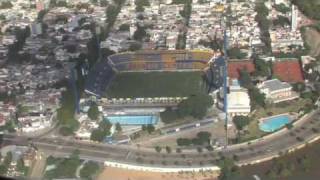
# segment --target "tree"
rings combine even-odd
[[[80,177],[84,179],[93,179],[93,175],[97,173],[99,171],[99,167],[100,168],[98,163],[91,161],[90,161],[86,163],[80,171]]]
[[[208,151],[213,151],[215,149],[210,145],[206,147]]]
[[[197,147],[197,149],[198,153],[202,153],[203,151],[204,150],[200,147]]]
[[[10,2],[12,1],[2,1],[1,3],[0,1],[1,5],[0,3],[0,9],[9,9],[13,7],[12,3]]]
[[[319,7],[319,5],[318,0],[309,0],[306,2],[307,1],[295,0],[291,0],[292,3],[296,5],[301,12],[308,17],[312,19],[320,20],[320,12],[318,11]]]
[[[167,146],[166,147],[166,152],[169,154],[172,152],[171,147]]]
[[[122,24],[121,26],[120,24],[119,31],[129,31],[130,29],[130,25],[128,24]]]
[[[90,138],[91,140],[101,142],[103,141],[105,137],[105,133],[102,131],[98,129],[96,129],[92,131]]]
[[[252,82],[251,76],[250,75],[247,70],[241,70],[239,74],[240,75],[239,77],[239,81],[242,87],[243,86],[245,88],[250,89],[254,86]]]
[[[181,101],[178,105],[178,112],[181,117],[189,116],[189,115],[199,119],[203,118],[206,114],[208,108],[213,105],[213,101],[211,96],[206,94],[197,94],[199,95],[194,95],[185,100]]]
[[[56,161],[55,166],[56,164],[56,168],[51,171],[49,179],[58,178],[67,178],[74,177],[77,169],[81,163],[79,156],[79,150],[75,150],[69,157],[70,158],[64,158],[58,161]]]
[[[146,125],[142,125],[141,129],[143,130],[141,131],[146,131],[147,130],[147,126]]]
[[[64,136],[69,136],[73,135],[74,130],[72,128],[65,126],[64,126],[59,129],[59,133]]]
[[[269,14],[269,10],[268,9],[265,5],[263,1],[257,1],[256,3],[255,10],[257,13],[256,18],[255,16],[255,21],[257,21],[261,32],[261,39],[262,41],[265,45],[265,49],[263,49],[265,53],[271,53],[271,42],[269,30],[270,22],[267,18]]]
[[[122,127],[121,127],[120,123],[116,123],[116,129],[119,133],[120,132],[122,131]]]
[[[204,131],[200,131],[202,132],[197,133],[197,137],[203,142],[209,142],[211,135],[211,133]]]
[[[228,180],[233,179],[238,176],[239,176],[239,168],[235,165],[233,160],[229,158],[224,158],[223,161],[221,161],[220,165],[219,165],[221,169],[221,174],[220,172],[219,179],[222,180]]]
[[[145,27],[139,26],[138,24],[137,29],[134,33],[133,38],[138,41],[142,41],[147,35],[147,32],[145,31]]]
[[[156,152],[160,153],[162,149],[160,146],[156,146],[155,148]]]
[[[148,0],[135,0],[136,10],[136,12],[143,12],[144,10],[144,6],[150,6],[150,4]]]
[[[284,14],[285,14],[291,11],[291,8],[286,5],[282,3],[278,4],[275,4],[274,7],[276,10]]]
[[[179,116],[176,110],[174,110],[170,107],[167,107],[165,111],[160,113],[161,120],[165,123],[171,123],[178,119]]]
[[[178,138],[177,141],[177,145],[180,146],[188,146],[192,144],[192,141],[190,139],[184,138]]]
[[[265,98],[266,100],[265,94],[261,93],[256,87],[249,89],[249,94],[251,102],[251,106],[254,108],[258,105],[262,107],[265,107],[266,103],[265,105]]]
[[[146,128],[149,134],[150,134],[155,131],[155,127],[151,124],[148,124]]]
[[[88,111],[88,117],[93,120],[97,120],[99,116],[99,111],[98,107],[96,103],[95,103],[91,104],[91,105]]]
[[[238,130],[243,130],[243,128],[249,124],[251,120],[250,119],[248,116],[235,116],[233,119],[233,121],[235,125]]]
[[[102,120],[99,124],[99,127],[98,128],[93,130],[91,134],[90,139],[94,141],[98,141],[100,142],[104,140],[107,135],[110,135],[110,130],[111,126],[112,126],[110,122],[106,120]]]
[[[255,72],[254,71],[255,75],[260,76],[269,76],[270,74],[271,69],[270,67],[270,63],[267,62],[259,58],[258,58],[253,62],[255,63],[255,67],[256,71]]]
[[[75,110],[75,99],[74,92],[70,86],[69,85],[65,85],[67,86],[67,90],[62,93],[62,97],[61,106],[57,111],[57,118],[59,121],[59,123],[62,127],[60,131],[60,132],[64,134],[61,135],[69,135],[71,134],[78,129],[79,125],[79,122],[74,118]]]
[[[55,5],[58,7],[67,7],[68,5],[66,1],[60,0],[59,0],[57,4]]]
[[[47,10],[42,10],[38,12],[37,21],[39,22],[43,22],[43,19],[47,12]]]
[[[306,87],[304,83],[299,82],[294,84],[293,85],[293,89],[294,91],[302,93],[304,90],[305,92]]]
[[[87,42],[87,47],[88,51],[87,55],[90,69],[94,64],[98,61],[99,55],[99,45],[98,38],[96,34],[94,34],[91,39]]]
[[[302,157],[297,159],[298,164],[303,167],[304,172],[305,171],[309,171],[312,166],[312,164],[309,157],[305,155],[305,156]]]
[[[150,6],[150,4],[149,0],[135,0],[135,5],[138,6]]]
[[[272,22],[274,26],[279,26],[284,27],[290,25],[290,21],[287,17],[279,15],[278,15],[276,19]]]
[[[100,5],[101,7],[105,7],[108,6],[108,1],[106,0],[100,0]]]
[[[12,153],[11,152],[7,152],[6,157],[4,159],[3,163],[5,166],[9,166],[12,161]]]
[[[247,54],[242,52],[241,51],[239,48],[231,48],[229,49],[228,49],[227,53],[229,58],[234,59],[242,59],[246,58]]]

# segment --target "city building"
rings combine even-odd
[[[271,79],[273,80],[269,80],[262,82],[263,83],[257,85],[257,86],[261,92],[265,94],[267,99],[268,100],[274,103],[278,103],[295,99],[299,98],[299,97],[298,93],[297,93],[292,90],[292,86],[289,83],[285,82],[281,82],[280,80],[276,79]]]
[[[235,80],[232,80],[230,85],[229,88],[229,92],[227,95],[227,111],[229,116],[233,117],[238,115],[242,115],[246,116],[251,112],[250,99],[249,95],[248,94],[248,90],[244,88],[241,87],[238,81],[239,80],[233,79]]]

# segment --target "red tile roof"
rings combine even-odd
[[[301,66],[298,60],[288,60],[286,61],[276,61],[273,65],[273,74],[279,78],[280,80],[291,83],[302,82],[304,81],[303,74],[301,67]]]
[[[228,75],[229,77],[234,79],[238,79],[240,75],[239,73],[241,70],[245,70],[251,73],[255,71],[255,66],[253,62],[254,61],[248,60],[240,60],[238,61],[232,61],[228,62]]]

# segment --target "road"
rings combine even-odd
[[[195,128],[202,127],[200,126],[205,126],[215,122],[216,118],[207,118],[209,119],[202,120],[200,121],[187,124],[181,125],[180,126],[166,129],[161,130],[166,134],[174,134],[178,132],[184,131],[191,130]]]
[[[161,167],[196,167],[212,165],[216,165],[218,161],[222,156],[235,158],[238,165],[249,164],[260,160],[264,158],[276,155],[280,152],[284,153],[285,151],[298,146],[320,135],[320,112],[319,108],[317,111],[298,121],[294,124],[293,128],[289,130],[285,129],[262,139],[255,140],[250,143],[246,143],[237,145],[231,145],[224,149],[217,149],[212,152],[209,152],[205,150],[201,153],[197,152],[197,150],[182,150],[182,153],[173,152],[168,155],[164,150],[160,153],[155,152],[154,148],[146,148],[127,145],[113,145],[85,142],[84,142],[62,138],[38,138],[36,139],[18,136],[5,135],[3,140],[7,143],[19,145],[26,145],[31,143],[40,150],[48,154],[51,154],[55,156],[67,156],[75,150],[79,148],[81,158],[90,160],[103,161],[108,160],[122,163],[137,164]]]

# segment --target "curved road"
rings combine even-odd
[[[75,150],[79,148],[81,158],[91,160],[102,161],[111,161],[130,164],[163,167],[197,167],[215,165],[222,156],[231,157],[235,159],[237,164],[240,165],[259,162],[261,159],[268,158],[272,156],[277,156],[280,152],[284,153],[290,149],[300,146],[313,139],[320,136],[320,109],[317,110],[296,122],[291,130],[284,129],[265,137],[247,143],[232,145],[224,149],[219,149],[209,152],[204,149],[202,153],[197,152],[197,150],[182,150],[182,153],[176,153],[174,152],[167,154],[164,149],[161,153],[156,153],[154,149],[125,145],[111,145],[70,140],[63,138],[31,138],[9,135],[5,135],[3,139],[6,144],[25,145],[32,144],[40,150],[48,154],[55,156],[67,156]]]

